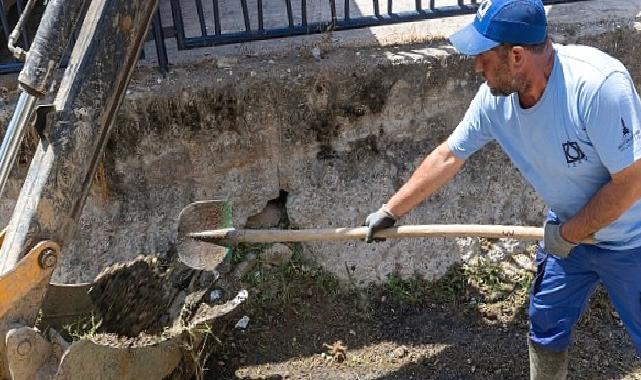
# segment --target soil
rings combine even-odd
[[[528,330],[526,312],[530,280],[533,275],[531,268],[506,269],[505,265],[482,261],[476,265],[461,265],[451,269],[446,277],[436,282],[392,278],[385,284],[358,290],[340,284],[323,272],[295,261],[275,271],[259,265],[245,276],[243,285],[249,287],[249,298],[241,311],[251,319],[246,329],[234,328],[235,320],[215,332],[215,343],[206,354],[204,379],[378,379],[527,379],[529,375],[526,335]],[[641,364],[604,290],[600,289],[594,295],[588,311],[579,324],[571,350],[570,379],[641,379]]]
[[[136,347],[156,343],[172,336],[172,331],[180,333],[182,327],[188,326],[202,303],[206,301],[207,290],[215,284],[218,277],[218,273],[194,270],[174,261],[167,262],[152,256],[141,256],[130,262],[117,264],[106,269],[96,278],[95,284],[89,292],[97,311],[99,323],[90,337],[96,343],[121,347]]]
[[[167,302],[163,302],[164,298],[173,299],[179,290],[170,288],[168,292],[163,289],[163,273],[157,259],[150,257],[141,257],[129,263],[118,264],[108,268],[100,274],[90,292],[91,297],[99,312],[103,330],[130,337],[136,337],[143,330],[158,333],[168,324],[169,319],[167,307]]]

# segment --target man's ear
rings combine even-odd
[[[521,69],[525,63],[526,57],[526,52],[524,47],[520,46],[513,46],[509,55],[510,58],[509,58],[511,66],[515,69]]]

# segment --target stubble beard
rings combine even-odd
[[[514,93],[519,92],[522,88],[524,84],[522,79],[510,75],[507,63],[503,63],[496,69],[494,73],[495,82],[491,87],[488,81],[487,84],[493,96],[507,97]]]

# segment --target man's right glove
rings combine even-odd
[[[544,228],[544,248],[546,252],[550,253],[562,258],[568,257],[572,249],[578,245],[568,241],[563,238],[560,231],[561,227],[561,223],[554,221],[546,221]]]
[[[365,224],[368,228],[368,232],[365,241],[369,243],[373,241],[383,241],[386,239],[374,239],[374,233],[382,229],[388,228],[393,226],[398,218],[393,214],[389,210],[385,204],[378,210],[368,215],[366,219]]]

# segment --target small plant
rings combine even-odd
[[[306,302],[299,302],[311,297],[322,296],[336,297],[344,291],[340,280],[334,275],[318,267],[304,263],[301,258],[302,248],[300,244],[289,245],[293,253],[291,261],[277,267],[261,261],[261,252],[270,245],[253,244],[242,247],[238,256],[253,254],[257,257],[255,266],[241,277],[241,281],[245,287],[252,289],[252,296],[248,302],[251,306],[261,308],[266,316],[281,312],[285,309],[295,309],[308,307]]]
[[[328,272],[323,270],[318,270],[311,273],[311,278],[315,280],[319,287],[323,290],[326,295],[334,296],[338,295],[341,291],[341,282],[335,276]]]
[[[483,289],[491,291],[499,291],[502,283],[506,280],[502,269],[498,264],[480,256],[475,263],[470,264],[466,264],[463,266],[465,274],[468,278],[470,284],[475,285]]]
[[[258,256],[262,252],[271,246],[273,244],[267,243],[240,243],[234,247],[233,252],[231,256],[231,264],[236,265],[242,262],[246,259],[248,255],[253,254]]]
[[[188,333],[183,343],[185,352],[189,354],[189,358],[192,362],[194,370],[194,378],[197,380],[205,380],[205,375],[208,370],[206,364],[214,349],[213,340],[220,344],[220,340],[215,336],[210,326],[203,326],[196,329],[184,329]]]
[[[474,262],[463,264],[463,270],[468,283],[468,287],[478,295],[483,302],[495,302],[507,299],[514,296],[521,297],[528,294],[534,274],[534,272],[527,270],[520,270],[516,271],[504,269],[500,262],[494,262],[484,257],[478,257]]]
[[[421,285],[418,279],[411,279],[407,280],[396,276],[389,276],[385,285],[385,289],[392,299],[400,303],[415,304],[420,299]]]
[[[92,316],[81,319],[74,323],[63,326],[63,332],[67,335],[74,341],[86,339],[90,339],[96,336],[102,324],[102,320],[97,318],[94,314],[90,315]]]
[[[535,274],[531,271],[524,271],[516,274],[513,279],[514,285],[514,290],[523,291],[528,294]]]

